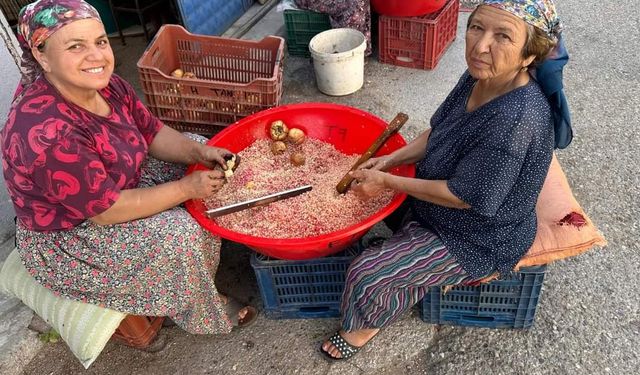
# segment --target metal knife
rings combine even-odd
[[[213,209],[207,210],[204,212],[211,218],[213,218],[224,215],[255,207],[262,206],[284,199],[290,198],[301,194],[308,191],[312,190],[312,185],[305,185],[296,188],[275,193],[261,197]]]

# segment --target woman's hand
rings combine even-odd
[[[227,155],[233,155],[233,153],[228,150],[224,148],[213,147],[213,146],[202,145],[198,150],[196,158],[196,162],[201,164],[211,169],[215,168],[217,164],[220,165],[224,171],[228,168],[224,157]]]
[[[358,198],[365,200],[372,198],[380,194],[386,188],[385,181],[385,177],[387,173],[378,170],[370,169],[358,169],[349,173],[354,179],[351,185],[351,188]]]
[[[186,195],[190,199],[201,199],[206,198],[214,194],[220,190],[226,181],[223,171],[217,170],[199,170],[183,177],[180,181],[182,188]]]
[[[391,155],[383,155],[383,156],[371,158],[365,162],[358,166],[358,169],[368,169],[380,171],[387,171],[395,166],[393,159]]]
[[[220,190],[226,181],[223,170],[199,170],[185,176],[179,180],[161,184],[151,187],[122,190],[116,202],[107,210],[89,219],[99,225],[109,225],[144,218],[172,208],[190,199],[203,199],[209,197]]]

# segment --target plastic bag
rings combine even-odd
[[[299,9],[296,5],[294,1],[295,0],[281,0],[279,4],[277,5],[276,10],[278,12],[284,12],[284,10],[290,10],[288,9],[297,10]]]

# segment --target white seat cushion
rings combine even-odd
[[[28,274],[21,261],[17,250],[14,249],[5,262],[0,273],[0,291],[19,299],[56,330],[85,368],[87,368],[94,362],[126,315],[117,311],[88,304],[61,297],[56,297],[54,293],[44,287]]]

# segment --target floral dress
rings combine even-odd
[[[61,296],[135,315],[168,316],[188,332],[207,334],[230,332],[232,326],[214,283],[214,277],[219,263],[220,241],[201,227],[182,206],[178,206],[150,217],[112,225],[98,225],[87,219],[108,209],[124,189],[149,187],[181,178],[186,167],[160,161],[148,156],[148,146],[163,125],[142,104],[129,84],[114,75],[109,85],[100,92],[112,108],[111,116],[103,117],[92,114],[68,102],[42,76],[27,88],[14,102],[2,135],[3,166],[6,183],[18,217],[16,236],[18,251],[27,270],[39,283]]]

